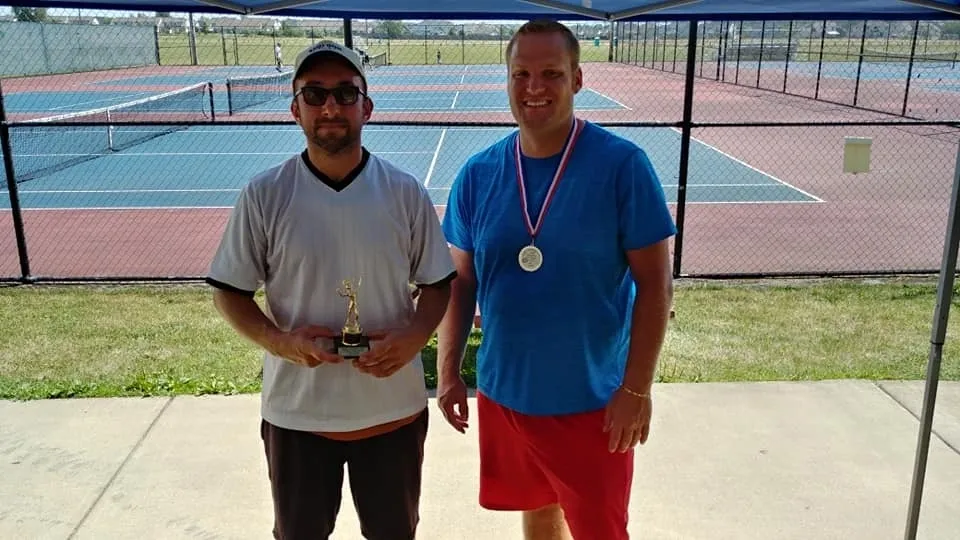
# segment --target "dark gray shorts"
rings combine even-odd
[[[350,487],[364,537],[373,540],[413,540],[419,520],[419,505],[424,444],[428,425],[428,412],[425,408],[416,420],[396,430],[367,439],[352,441],[337,441],[310,433],[283,429],[262,420],[261,429],[273,499],[275,517],[273,535],[277,540],[326,539],[332,534],[340,506],[345,464],[349,473]]]

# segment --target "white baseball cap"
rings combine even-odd
[[[295,60],[294,79],[298,77],[303,66],[310,60],[326,54],[330,54],[338,56],[348,62],[366,82],[362,59],[358,53],[351,49],[339,43],[325,39],[314,44],[300,52]]]

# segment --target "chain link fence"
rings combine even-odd
[[[251,176],[303,150],[304,136],[290,116],[291,63],[299,50],[320,39],[340,40],[364,53],[375,114],[363,133],[366,147],[421,177],[441,215],[458,168],[475,152],[515,130],[506,92],[505,44],[519,24],[307,20],[149,14],[86,13],[75,21],[4,21],[4,32],[36,33],[36,27],[97,27],[98,43],[118,43],[139,32],[155,58],[131,66],[46,68],[42,74],[5,74],[0,81],[0,145],[3,149],[5,188],[0,196],[0,280],[195,279],[203,277],[238,192]],[[960,48],[960,29],[953,21],[755,21],[711,21],[691,27],[684,21],[570,24],[580,40],[584,87],[575,97],[578,115],[609,128],[644,147],[657,170],[680,230],[672,245],[676,276],[810,275],[935,272],[939,267],[960,133],[960,72],[954,59]],[[854,174],[846,168],[868,154],[867,168]],[[37,43],[23,58],[42,55]],[[24,47],[29,38],[12,37]]]

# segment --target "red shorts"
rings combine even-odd
[[[608,540],[627,540],[628,505],[633,473],[634,449],[621,453],[608,451],[609,435],[603,431],[604,410],[556,416],[528,416],[503,407],[477,392],[477,410],[480,453],[480,506],[493,510],[533,510],[559,502],[574,539],[601,538]]]

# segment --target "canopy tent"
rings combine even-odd
[[[726,19],[753,20],[822,19],[863,19],[866,15],[872,20],[928,20],[960,17],[960,0],[846,0],[831,2],[819,0],[489,0],[471,2],[462,0],[153,0],[17,0],[16,5],[30,7],[229,13],[332,18],[399,19],[454,19],[483,20],[524,19],[547,17],[565,20],[715,20]]]
[[[27,7],[115,10],[193,12],[331,18],[348,20],[353,18],[376,19],[434,20],[439,19],[496,20],[549,18],[567,21],[589,20],[613,22],[619,21],[666,20],[700,21],[723,20],[927,20],[960,19],[960,0],[845,0],[826,2],[819,0],[485,0],[472,2],[460,0],[18,0],[17,5]],[[932,328],[925,388],[905,538],[916,538],[941,359],[952,296],[960,235],[960,148],[958,150]],[[684,143],[689,143],[690,111],[692,100],[692,59],[695,55],[691,53],[688,57],[687,84],[684,108]],[[696,43],[697,25],[691,23],[689,43]]]

